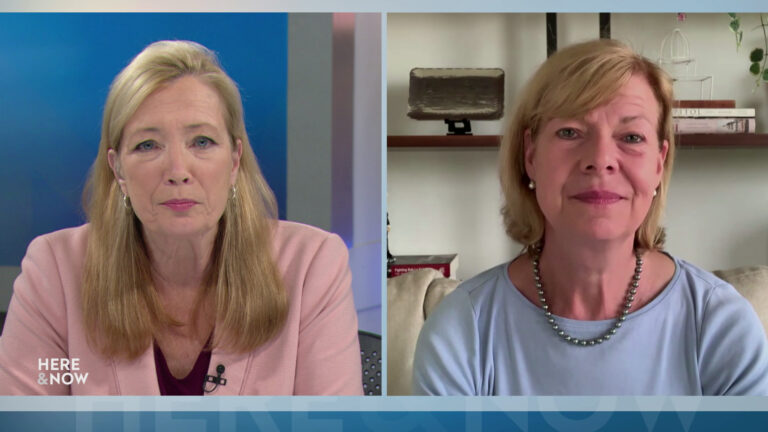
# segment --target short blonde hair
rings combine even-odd
[[[672,119],[673,92],[671,80],[662,69],[621,42],[603,39],[573,45],[558,51],[542,64],[527,84],[519,98],[516,110],[509,121],[500,151],[499,170],[504,202],[501,211],[507,234],[514,240],[527,247],[542,240],[544,233],[544,218],[533,191],[528,188],[530,180],[526,174],[524,138],[527,129],[531,135],[534,140],[543,125],[553,118],[577,118],[610,101],[625,83],[634,75],[641,75],[647,80],[659,104],[658,137],[660,146],[665,139],[669,143],[662,180],[648,213],[635,234],[635,248],[651,250],[662,248],[665,240],[664,229],[660,225],[665,204],[675,151],[674,130]]]
[[[238,352],[250,351],[272,338],[282,327],[287,316],[288,302],[280,274],[273,260],[272,241],[276,215],[275,198],[262,175],[245,131],[241,98],[237,86],[221,68],[214,53],[201,45],[186,41],[160,41],[147,46],[112,82],[105,106],[99,148],[84,194],[84,204],[90,225],[82,292],[83,315],[89,342],[105,356],[137,357],[149,347],[155,332],[161,326],[176,323],[164,311],[153,285],[150,260],[141,234],[141,223],[134,213],[124,208],[120,189],[107,160],[108,150],[118,151],[125,126],[147,96],[182,76],[196,76],[215,90],[223,103],[225,123],[233,145],[240,139],[243,150],[236,182],[236,197],[229,199],[221,219],[204,283],[204,294],[211,294],[215,300],[216,324],[213,344]]]

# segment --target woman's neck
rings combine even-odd
[[[580,241],[553,234],[546,235],[539,262],[540,276],[546,300],[554,314],[569,318],[585,320],[595,320],[615,318],[623,307],[628,288],[635,271],[636,257],[633,248],[634,238],[618,240],[591,242]]]
[[[144,237],[148,250],[151,263],[153,279],[155,279],[158,291],[162,295],[164,291],[183,291],[188,294],[190,290],[198,294],[202,289],[203,279],[208,268],[215,239],[216,232],[203,234],[198,236],[181,238],[154,233],[145,232]]]

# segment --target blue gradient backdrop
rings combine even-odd
[[[243,98],[247,131],[265,176],[277,196],[281,218],[285,216],[286,178],[286,124],[287,14],[84,14],[0,14],[0,130],[4,139],[0,147],[0,265],[18,266],[29,242],[37,235],[84,223],[81,207],[81,193],[90,165],[96,156],[102,111],[109,85],[116,74],[149,43],[163,39],[194,40],[217,52],[224,68],[240,87]]]

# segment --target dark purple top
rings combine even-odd
[[[153,343],[156,370],[159,387],[161,395],[203,395],[203,386],[210,362],[211,358],[211,353],[210,349],[203,349],[200,353],[192,369],[187,376],[181,379],[175,378],[168,368],[166,360],[157,343]]]

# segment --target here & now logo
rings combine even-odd
[[[88,373],[80,373],[79,358],[38,358],[38,369],[39,373],[37,383],[40,385],[52,385],[59,384],[70,385],[74,383],[79,384],[83,384],[87,381]]]

